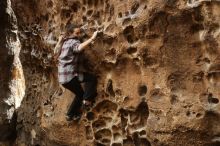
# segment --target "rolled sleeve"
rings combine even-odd
[[[80,45],[80,41],[73,41],[72,48],[73,52],[76,52],[74,53],[79,52],[80,52],[79,45]]]

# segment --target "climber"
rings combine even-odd
[[[100,31],[95,31],[92,36],[92,37],[85,41],[81,43],[81,41],[84,35],[83,30],[79,27],[71,25],[69,26],[68,26],[65,34],[60,36],[57,44],[55,48],[55,54],[59,54],[54,58],[58,58],[58,77],[59,83],[61,83],[64,88],[68,89],[75,94],[75,98],[70,106],[66,115],[67,122],[68,121],[75,120],[79,120],[81,116],[82,111],[82,107],[91,107],[97,94],[96,88],[97,84],[97,77],[93,74],[86,72],[81,72],[79,69],[80,64],[79,63],[79,59],[84,51],[86,51],[88,45],[92,43],[96,39],[97,35]],[[80,83],[85,83],[84,90],[82,87]]]

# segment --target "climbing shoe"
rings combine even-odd
[[[75,114],[72,116],[66,115],[66,120],[69,121],[79,121],[81,118],[81,112],[76,114]]]
[[[82,108],[87,111],[89,111],[92,107],[94,105],[94,101],[87,100],[83,100],[83,103]]]

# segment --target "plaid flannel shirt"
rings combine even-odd
[[[79,44],[80,46],[80,41],[72,38],[71,39],[67,39],[63,44],[62,47],[61,52],[58,59],[59,63],[58,64],[58,79],[61,84],[67,83],[67,82],[71,81],[74,77],[78,75],[79,61],[80,50],[78,48]]]

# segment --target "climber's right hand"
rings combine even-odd
[[[91,39],[94,40],[96,38],[99,31],[95,31],[92,36]]]
[[[92,38],[92,40],[97,39],[95,38],[99,35],[104,31],[100,30],[98,30],[94,32]]]

